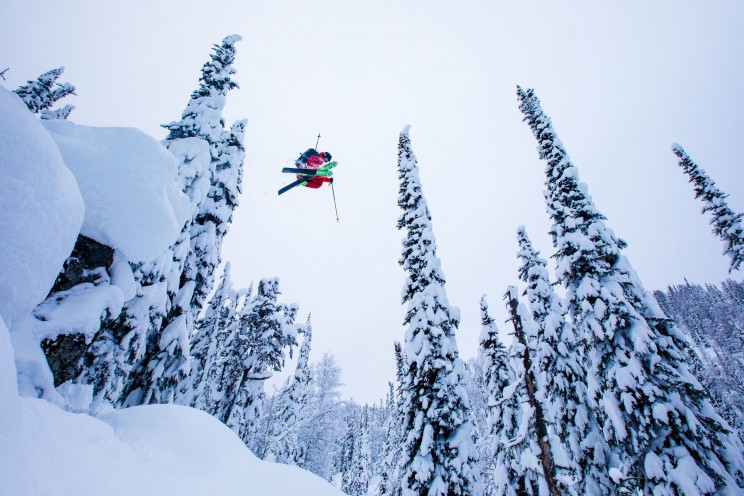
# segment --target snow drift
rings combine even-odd
[[[44,299],[59,273],[63,263],[72,250],[83,220],[83,201],[74,177],[65,165],[57,147],[38,119],[29,111],[18,96],[0,87],[0,194],[0,273],[0,315],[9,328],[27,316],[35,306]]]
[[[153,260],[175,242],[178,235],[191,212],[188,198],[178,189],[176,176],[178,163],[177,158],[157,141],[139,130],[131,128],[100,128],[77,125],[64,120],[50,120],[42,122],[58,146],[65,163],[75,175],[85,202],[85,216],[81,233],[99,242],[119,250],[129,261],[136,262]]]
[[[173,405],[151,405],[113,411],[99,418],[66,412],[41,399],[21,398],[20,449],[10,452],[0,445],[0,496],[56,494],[81,496],[154,495],[202,496],[206,494],[267,496],[284,495],[342,496],[342,493],[320,478],[296,467],[265,462],[256,458],[231,430],[209,415],[195,409]]]

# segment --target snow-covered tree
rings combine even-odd
[[[595,207],[556,134],[533,91],[517,88],[521,110],[539,144],[540,157],[547,161],[545,198],[552,223],[551,235],[556,249],[557,279],[566,288],[568,309],[577,337],[585,347],[582,356],[587,359],[588,399],[598,425],[590,427],[590,436],[597,434],[585,441],[583,457],[586,462],[581,493],[598,495],[625,492],[661,495],[692,495],[739,491],[737,481],[744,482],[741,447],[721,417],[716,414],[704,391],[685,365],[684,338],[646,291],[621,250],[626,246],[605,224],[606,219]]]
[[[580,472],[578,463],[581,459],[581,444],[587,436],[589,425],[586,401],[586,371],[580,349],[577,345],[573,330],[566,320],[563,307],[550,282],[546,262],[533,247],[525,229],[522,225],[518,230],[519,251],[517,256],[522,261],[519,270],[520,279],[527,284],[525,292],[528,298],[532,319],[537,327],[537,332],[531,349],[537,385],[546,419],[550,426],[551,447],[555,462],[557,489],[562,494],[569,494],[578,481]]]
[[[193,361],[190,378],[182,392],[183,397],[178,399],[180,404],[187,404],[213,415],[215,401],[219,396],[218,388],[227,357],[227,341],[234,333],[237,326],[237,314],[239,294],[233,287],[230,276],[230,264],[226,263],[219,284],[207,307],[204,317],[197,322],[192,338],[191,354]]]
[[[742,224],[743,214],[732,211],[726,201],[727,195],[717,188],[714,182],[690,157],[680,145],[675,144],[671,147],[679,161],[679,165],[687,175],[694,188],[696,198],[700,199],[704,203],[702,213],[710,212],[712,216],[710,223],[713,227],[713,233],[724,241],[724,254],[730,258],[729,272],[739,269],[744,259],[744,228]]]
[[[476,458],[478,478],[484,495],[488,495],[492,492],[493,482],[493,464],[492,439],[489,435],[488,416],[488,395],[486,387],[486,364],[480,351],[476,356],[466,361],[465,364],[470,380],[465,384],[470,407],[470,418],[473,425],[473,431],[472,436],[478,456]]]
[[[228,91],[238,85],[230,79],[235,70],[231,67],[235,54],[234,44],[241,39],[236,35],[226,37],[220,45],[216,45],[210,59],[203,67],[199,87],[192,95],[181,120],[165,126],[171,131],[163,143],[179,160],[178,181],[191,202],[192,215],[172,248],[156,260],[135,267],[135,278],[140,286],[137,297],[126,304],[120,320],[123,335],[122,347],[131,371],[128,383],[119,400],[124,406],[148,403],[169,403],[182,396],[185,381],[190,375],[191,362],[189,339],[205,296],[211,289],[219,259],[220,244],[205,241],[214,233],[227,230],[220,223],[231,215],[215,214],[217,202],[207,200],[232,196],[225,191],[239,189],[238,179],[231,182],[225,176],[241,177],[242,159],[242,124],[237,123],[230,132],[225,132],[222,114]],[[197,281],[197,274],[203,274],[206,266],[210,274]],[[200,221],[208,217],[210,226]],[[198,302],[193,298],[197,292],[200,296]],[[216,242],[216,235],[210,238]]]
[[[713,285],[702,286],[690,283],[669,287],[666,293],[658,291],[654,293],[662,308],[691,339],[691,347],[694,351],[691,361],[696,376],[709,393],[716,408],[726,420],[738,433],[740,440],[744,441],[744,346],[744,294],[744,283],[728,280],[722,283],[720,288]]]
[[[430,214],[421,189],[416,158],[412,152],[407,126],[400,135],[398,170],[400,185],[398,203],[403,212],[398,221],[398,229],[405,230],[402,253],[399,262],[408,274],[402,294],[402,300],[407,306],[404,323],[407,327],[405,338],[405,368],[403,392],[404,413],[403,428],[406,437],[403,444],[402,464],[403,494],[407,496],[480,495],[480,488],[476,479],[476,456],[465,388],[466,372],[459,355],[454,332],[459,324],[458,311],[449,305],[444,287],[445,281],[436,252]]]
[[[479,338],[479,357],[482,362],[483,396],[485,396],[486,412],[485,426],[478,441],[478,450],[480,459],[482,483],[485,495],[495,494],[496,488],[494,476],[495,472],[497,455],[500,449],[498,445],[502,423],[502,402],[503,392],[509,383],[508,360],[508,354],[498,335],[499,331],[494,319],[489,315],[486,294],[480,299],[481,321],[482,326]]]
[[[35,80],[28,80],[26,84],[21,86],[13,91],[19,95],[31,112],[37,113],[50,108],[59,100],[75,92],[75,87],[69,83],[57,83],[57,81],[64,72],[64,67],[60,67],[51,70],[41,75]],[[54,117],[66,119],[73,107],[67,106],[59,111],[59,117]],[[54,114],[47,114],[50,116]]]
[[[300,350],[294,375],[289,378],[274,400],[272,421],[267,427],[266,446],[263,457],[269,456],[278,462],[301,466],[304,462],[306,447],[300,441],[300,430],[308,419],[310,414],[311,376],[309,365],[309,356],[312,340],[312,328],[309,314],[305,326],[301,330],[304,337]]]
[[[301,467],[314,473],[327,480],[331,479],[332,475],[333,453],[328,447],[338,445],[343,434],[344,424],[343,417],[340,406],[341,368],[331,354],[327,353],[313,367],[312,392],[310,416],[300,434],[300,440],[307,448],[305,459]]]
[[[382,449],[379,475],[380,473],[380,481],[378,487],[378,493],[381,495],[400,495],[400,485],[398,481],[398,470],[401,435],[399,426],[400,422],[400,416],[398,412],[394,383],[389,383],[389,391],[385,409],[384,444]]]
[[[547,496],[556,494],[552,472],[553,468],[552,455],[547,445],[547,431],[542,411],[542,405],[538,399],[529,343],[533,342],[537,332],[527,310],[519,301],[516,287],[510,286],[505,296],[516,338],[509,348],[509,374],[508,385],[503,391],[499,406],[501,418],[496,427],[496,454],[494,478],[495,495],[516,495]]]
[[[297,329],[294,323],[297,311],[296,305],[289,306],[277,303],[278,290],[278,279],[262,279],[258,285],[256,294],[241,312],[238,331],[229,346],[223,379],[225,385],[219,417],[247,443],[251,443],[255,434],[262,400],[264,396],[263,383],[283,367],[286,355],[285,351],[296,344]]]
[[[353,403],[347,406],[347,412],[345,416],[345,432],[334,454],[331,482],[337,485],[345,494],[351,494],[352,475],[351,469],[355,459],[358,455],[359,447],[359,435],[361,428],[361,413],[357,404]]]
[[[355,419],[351,424],[353,427],[353,438],[350,461],[350,464],[347,471],[344,475],[342,489],[347,494],[351,496],[363,496],[367,494],[369,487],[371,462],[369,416],[368,410],[366,407],[355,415]]]
[[[135,280],[138,285],[136,296],[125,304],[116,326],[122,335],[120,346],[125,359],[117,361],[124,363],[124,368],[129,370],[125,387],[117,399],[117,403],[126,406],[155,403],[173,403],[183,381],[190,375],[189,337],[191,322],[186,322],[186,316],[171,322],[166,326],[166,317],[171,307],[169,297],[174,294],[178,284],[177,277],[179,262],[178,253],[184,253],[184,244],[176,244],[174,251],[169,250],[152,262],[138,264],[134,269]]]
[[[210,187],[206,199],[202,203],[191,227],[189,256],[185,259],[184,278],[194,281],[193,293],[188,289],[191,295],[190,306],[192,317],[196,319],[213,286],[215,269],[220,265],[222,243],[232,221],[232,214],[237,205],[242,182],[242,170],[245,153],[243,143],[246,120],[240,120],[233,124],[230,130],[223,134],[218,158],[212,162]]]
[[[70,104],[66,104],[65,106],[59,109],[54,110],[50,110],[46,109],[41,111],[40,118],[44,120],[66,120],[75,108],[75,106]]]
[[[242,39],[239,35],[232,35],[223,39],[221,45],[214,45],[210,59],[203,67],[199,87],[193,94],[180,120],[163,126],[170,131],[163,144],[169,148],[183,140],[198,138],[208,142],[211,159],[208,173],[205,178],[207,186],[206,196],[199,204],[189,228],[190,248],[184,260],[180,288],[173,305],[176,313],[189,313],[192,319],[197,316],[213,285],[215,268],[219,265],[222,240],[232,219],[232,212],[238,203],[237,196],[241,187],[244,152],[243,144],[245,120],[235,122],[229,131],[225,131],[222,113],[228,92],[239,86],[232,78],[236,71],[232,66],[236,52],[235,44]]]
[[[400,496],[402,491],[401,480],[401,451],[400,447],[404,436],[401,423],[403,416],[403,407],[402,395],[405,367],[402,347],[400,342],[394,342],[394,349],[396,372],[396,385],[389,383],[389,391],[386,411],[385,432],[385,440],[381,457],[380,480],[377,492],[382,495]]]

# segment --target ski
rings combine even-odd
[[[282,173],[291,173],[302,174],[310,176],[326,177],[330,177],[332,173],[331,169],[337,165],[337,161],[333,161],[325,164],[318,169],[302,168],[294,168],[286,167],[282,169]]]
[[[282,171],[284,173],[290,173],[301,174],[310,177],[329,177],[332,175],[332,171],[328,170],[323,170],[319,169],[315,170],[313,169],[291,168],[283,168]]]
[[[280,195],[293,188],[300,185],[303,185],[312,177],[308,176],[299,179],[285,186],[278,191],[278,195]]]

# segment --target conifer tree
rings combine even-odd
[[[378,486],[378,493],[381,495],[390,495],[395,494],[395,487],[400,485],[396,484],[398,459],[397,455],[400,451],[400,433],[398,427],[401,418],[397,415],[395,388],[394,384],[390,381],[385,411],[386,415],[385,420],[385,424],[384,443],[381,456],[380,471],[380,482]]]
[[[493,487],[493,464],[492,439],[490,435],[490,429],[488,423],[488,395],[486,385],[486,364],[480,351],[476,355],[476,356],[466,361],[465,365],[470,379],[466,384],[466,390],[470,407],[470,418],[473,425],[472,438],[477,453],[476,462],[477,472],[483,494],[491,494]]]
[[[533,349],[533,363],[546,418],[551,428],[551,447],[558,461],[556,465],[558,489],[562,495],[572,491],[574,483],[578,481],[580,472],[578,464],[581,459],[581,445],[588,433],[589,424],[586,403],[586,372],[573,330],[565,319],[565,311],[550,282],[546,262],[533,247],[525,229],[522,225],[518,230],[519,251],[517,256],[521,261],[519,276],[527,285],[525,292],[528,299],[532,318],[537,328]]]
[[[361,413],[357,408],[357,404],[351,404],[347,412],[345,422],[346,430],[341,443],[335,453],[332,472],[334,476],[331,480],[332,484],[337,476],[340,481],[340,487],[341,491],[352,496],[352,467],[359,454],[359,447],[360,447],[358,435],[361,429]]]
[[[717,188],[713,180],[708,177],[704,170],[695,163],[680,145],[674,144],[671,148],[679,161],[679,165],[687,175],[694,188],[696,198],[700,199],[704,203],[702,213],[711,212],[712,218],[710,222],[713,227],[713,233],[724,241],[724,254],[730,258],[729,272],[739,269],[744,259],[744,227],[742,227],[742,218],[744,214],[732,212],[726,201],[727,195]]]
[[[179,403],[186,404],[213,414],[211,406],[215,397],[218,385],[217,380],[221,375],[226,357],[226,341],[232,328],[237,322],[237,315],[238,293],[233,289],[230,277],[230,265],[228,261],[225,265],[217,290],[210,300],[204,316],[197,324],[192,339],[191,353],[193,360],[190,379],[187,383],[182,393],[184,397],[179,399]]]
[[[310,314],[305,325],[301,330],[304,337],[300,350],[294,375],[288,379],[286,383],[277,396],[274,416],[275,420],[269,427],[266,452],[271,454],[276,462],[301,466],[304,462],[306,448],[299,439],[300,430],[309,418],[311,375],[309,367],[309,356],[312,340],[312,330]]]
[[[226,181],[223,176],[228,173],[217,174],[218,165],[239,178],[242,173],[242,146],[235,142],[242,139],[242,126],[238,122],[230,133],[225,132],[222,114],[228,90],[238,87],[231,77],[235,72],[231,65],[235,55],[235,44],[241,37],[234,35],[223,38],[222,45],[214,45],[214,52],[202,69],[199,88],[193,93],[180,121],[166,125],[170,132],[163,143],[179,160],[179,182],[191,201],[192,217],[185,225],[173,247],[154,262],[143,264],[135,269],[135,278],[142,287],[135,300],[126,304],[121,319],[125,344],[129,344],[127,362],[131,363],[131,374],[120,401],[124,406],[148,403],[169,403],[183,396],[184,382],[190,374],[191,362],[189,339],[196,317],[213,282],[213,274],[220,260],[218,244],[213,246],[203,240],[216,230],[212,224],[220,224],[220,219],[230,219],[229,215],[210,215],[218,208],[207,198],[218,198],[218,194],[210,191]],[[209,269],[209,276],[197,281],[197,274],[202,274]],[[210,226],[198,221],[209,216]],[[224,178],[213,184],[214,177]],[[195,300],[195,293],[201,297]]]
[[[41,75],[35,80],[28,80],[26,84],[21,86],[13,91],[19,95],[31,112],[37,113],[50,108],[59,100],[71,94],[74,94],[75,87],[69,83],[57,83],[57,81],[64,72],[64,67],[60,67],[51,70]],[[59,116],[66,115],[60,118],[66,118],[73,107],[68,105],[66,112],[63,108]]]
[[[296,305],[289,306],[277,303],[278,292],[278,279],[264,279],[259,282],[255,296],[245,307],[241,313],[238,332],[232,341],[223,376],[225,384],[225,394],[222,401],[220,418],[239,435],[246,444],[252,442],[258,423],[260,408],[264,395],[263,383],[283,367],[285,358],[285,349],[290,348],[296,344],[296,329],[294,325],[297,309]]]
[[[485,294],[480,299],[481,321],[482,328],[479,340],[479,353],[482,358],[484,366],[484,391],[487,396],[487,416],[486,421],[487,427],[484,431],[483,436],[479,441],[479,448],[480,461],[483,468],[482,481],[485,495],[495,494],[496,488],[495,479],[496,461],[500,448],[499,444],[502,422],[502,400],[505,389],[510,381],[508,369],[508,355],[507,350],[500,340],[498,334],[498,327],[488,311],[488,305]]]
[[[541,405],[537,398],[533,363],[530,356],[532,350],[528,344],[533,342],[536,335],[536,329],[525,307],[519,301],[516,287],[510,286],[505,297],[515,331],[515,339],[509,348],[509,379],[500,402],[501,421],[497,425],[497,441],[495,479],[494,483],[497,495],[516,495],[546,496],[555,494],[555,485],[552,475],[552,457],[550,451],[544,449],[547,436]]]
[[[212,288],[214,278],[213,273],[221,262],[221,251],[222,243],[232,221],[233,212],[237,205],[242,182],[242,169],[245,152],[243,145],[245,126],[248,120],[241,120],[234,123],[229,131],[224,133],[218,157],[211,170],[211,183],[206,199],[202,203],[191,227],[189,256],[185,259],[184,278],[194,281],[193,294],[189,288],[191,296],[189,304],[192,318],[196,318]]]
[[[369,418],[368,409],[365,407],[362,411],[358,413],[356,418],[353,445],[353,453],[348,471],[348,476],[344,478],[345,485],[342,489],[345,493],[351,496],[363,496],[368,493],[370,476],[371,457],[370,446]]]
[[[404,414],[403,395],[403,387],[405,368],[402,346],[400,342],[394,342],[394,352],[396,368],[396,385],[390,384],[388,407],[385,434],[385,442],[382,457],[381,481],[379,487],[379,494],[384,495],[400,496],[402,492],[401,479],[401,451],[400,447],[403,441],[403,432],[401,422]]]
[[[232,217],[232,212],[237,205],[237,197],[241,187],[244,152],[243,144],[245,120],[237,121],[226,133],[222,114],[228,92],[239,87],[232,77],[236,72],[232,65],[236,54],[235,44],[242,39],[239,35],[232,35],[223,39],[221,44],[213,46],[214,53],[203,67],[199,88],[193,93],[181,119],[163,126],[170,131],[163,143],[170,148],[183,140],[199,138],[208,143],[210,154],[210,166],[204,178],[207,185],[206,195],[199,203],[189,230],[190,248],[184,260],[179,293],[172,306],[177,314],[188,313],[195,319],[212,287],[214,268],[219,265],[221,244]]]
[[[341,370],[333,355],[326,353],[318,363],[314,364],[312,384],[313,393],[310,413],[310,418],[301,433],[300,439],[307,448],[305,459],[301,467],[314,473],[329,481],[334,474],[332,470],[333,460],[332,451],[327,447],[337,445],[344,433],[340,428],[344,425],[340,402]]]
[[[696,376],[710,395],[714,405],[723,418],[737,431],[740,440],[744,441],[744,346],[744,330],[741,325],[744,320],[744,299],[742,295],[744,284],[728,279],[721,284],[722,288],[710,285],[702,286],[688,283],[668,288],[667,293],[656,291],[654,295],[667,315],[671,317],[683,332],[690,336],[694,352],[690,358]]]
[[[66,120],[75,108],[75,105],[68,104],[63,107],[59,109],[54,110],[50,110],[46,109],[41,111],[40,118],[44,120]]]
[[[398,221],[398,228],[406,231],[400,263],[408,274],[402,294],[402,302],[408,304],[404,321],[407,328],[405,336],[405,368],[403,392],[404,412],[403,427],[406,437],[403,444],[402,465],[403,494],[407,496],[424,495],[433,496],[480,495],[480,488],[476,480],[476,455],[471,436],[472,430],[464,384],[467,375],[458,352],[454,333],[459,324],[458,311],[449,305],[444,287],[445,281],[436,252],[430,214],[421,189],[416,158],[412,152],[407,126],[400,135],[398,170],[400,185],[398,203],[403,212]]]
[[[737,480],[742,483],[742,454],[725,423],[715,412],[700,385],[684,364],[683,337],[646,292],[621,250],[626,246],[605,224],[606,219],[595,207],[556,134],[533,91],[517,88],[521,110],[539,144],[540,157],[546,161],[546,192],[547,209],[553,223],[551,233],[556,251],[558,281],[566,287],[568,308],[578,339],[587,347],[582,354],[588,361],[588,401],[598,425],[597,435],[586,442],[583,456],[587,463],[583,476],[583,493],[597,495],[624,492],[660,495],[691,495],[738,491]]]

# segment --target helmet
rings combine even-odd
[[[331,161],[332,157],[330,153],[328,152],[322,152],[321,155],[322,158],[327,161]]]

